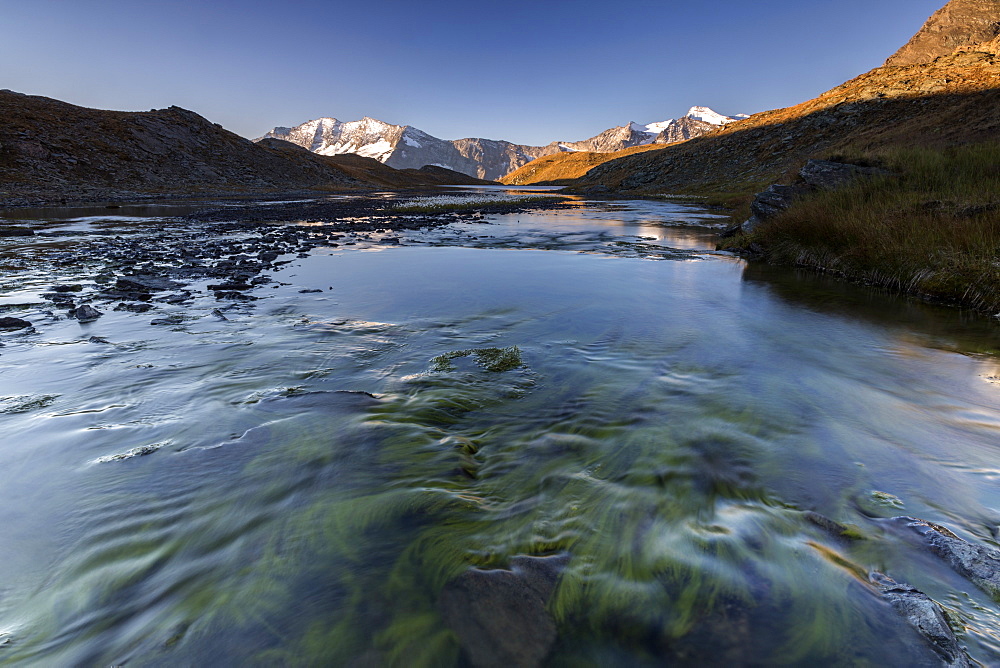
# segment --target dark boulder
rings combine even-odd
[[[70,311],[70,315],[75,318],[81,323],[85,323],[94,321],[101,317],[103,313],[89,305],[85,304]]]
[[[13,317],[0,317],[0,330],[17,330],[31,327],[32,325],[29,321]]]
[[[973,665],[959,643],[948,623],[940,606],[925,594],[907,584],[899,583],[883,573],[873,572],[869,578],[883,598],[915,629],[921,634],[947,666],[958,666],[965,667]]]
[[[881,169],[831,161],[809,160],[799,173],[800,181],[792,185],[775,184],[756,195],[751,205],[751,215],[746,221],[728,228],[719,235],[724,238],[733,236],[739,233],[749,233],[761,224],[786,210],[799,198],[809,193],[840,188],[860,178],[869,178],[890,173]]]
[[[797,185],[784,185],[774,184],[764,191],[756,195],[751,205],[751,216],[744,222],[729,228],[722,233],[721,237],[729,237],[741,232],[746,233],[750,232],[763,222],[775,216],[789,208],[797,198],[811,191],[810,187],[801,184]]]
[[[865,167],[847,163],[819,160],[809,160],[800,171],[800,176],[804,183],[817,190],[834,190],[861,178],[870,178],[876,176],[890,174],[885,170],[873,167]]]
[[[275,251],[260,251],[257,256],[260,261],[266,263],[272,262],[278,258],[280,254]]]
[[[789,208],[797,198],[810,190],[799,185],[780,185],[776,184],[771,186],[766,190],[756,195],[751,207],[751,214],[761,220],[766,220],[773,217]]]

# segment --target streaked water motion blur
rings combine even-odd
[[[162,309],[179,316],[173,324],[152,326],[151,315],[110,311],[92,324],[46,316],[39,295],[54,282],[87,279],[52,259],[63,245],[101,228],[130,236],[171,224],[168,210],[159,217],[46,217],[64,236],[0,240],[5,269],[0,304],[44,325],[31,332],[3,334],[0,352],[0,490],[0,663],[25,665],[462,665],[524,645],[547,665],[780,664],[920,665],[929,661],[923,641],[872,589],[867,575],[876,569],[917,587],[945,606],[974,659],[1000,661],[1000,621],[994,601],[900,534],[884,518],[905,514],[945,524],[968,539],[996,545],[1000,514],[1000,331],[998,322],[715,253],[709,214],[670,202],[615,202],[547,212],[510,214],[404,236],[399,247],[362,242],[295,257],[254,293],[262,298],[213,318],[214,298]],[[549,557],[551,586],[476,593],[469,569],[511,569],[524,557]],[[832,535],[807,517],[810,510],[852,527],[852,540]],[[519,636],[525,623],[554,632]],[[523,608],[485,605],[528,598]],[[510,364],[488,364],[498,350]]]

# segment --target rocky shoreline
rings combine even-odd
[[[110,231],[88,233],[40,230],[21,223],[4,226],[2,236],[21,238],[29,243],[65,237],[68,245],[54,258],[31,261],[20,255],[0,254],[0,265],[8,269],[25,269],[25,265],[37,265],[57,278],[41,296],[45,303],[0,306],[0,331],[30,330],[43,320],[23,318],[25,309],[40,307],[45,319],[75,318],[81,322],[95,321],[107,310],[147,313],[161,305],[184,306],[209,293],[224,307],[256,301],[254,290],[273,281],[267,273],[317,248],[366,244],[399,245],[399,232],[432,229],[459,222],[479,222],[486,213],[506,213],[573,206],[566,201],[491,204],[471,211],[411,214],[394,213],[391,207],[398,200],[367,197],[347,197],[323,200],[297,200],[267,204],[259,202],[213,202],[214,206],[158,224],[155,229],[128,235]],[[73,269],[73,279],[58,278],[66,267]],[[170,324],[168,319],[154,318],[150,324]],[[192,287],[198,281],[212,281],[203,287]],[[216,316],[224,318],[223,310],[216,310]]]

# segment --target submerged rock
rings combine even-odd
[[[216,291],[214,294],[216,300],[243,301],[256,301],[258,298],[254,296],[245,294],[237,291]]]
[[[491,372],[504,372],[524,366],[523,358],[517,345],[506,348],[487,348],[452,351],[439,356],[432,360],[434,371],[451,371],[455,369],[452,360],[470,356],[474,357],[478,365]]]
[[[869,578],[884,599],[915,629],[927,640],[933,650],[937,653],[947,666],[972,666],[971,661],[960,645],[948,623],[940,606],[925,594],[907,584],[899,583],[888,576],[875,571]]]
[[[0,330],[15,330],[27,328],[32,326],[31,322],[19,318],[11,317],[0,317]]]
[[[185,321],[182,316],[175,315],[171,315],[161,318],[154,319],[149,323],[152,325],[174,325],[181,324]]]
[[[502,668],[540,666],[556,642],[556,625],[546,606],[560,575],[570,558],[564,555],[556,557],[535,557],[519,556],[511,560],[511,570],[492,570],[470,569],[447,584],[441,594],[440,607],[444,623],[456,633],[461,648],[471,665],[477,668]]]
[[[864,537],[859,527],[855,525],[844,525],[814,511],[805,511],[804,516],[808,521],[824,530],[830,535],[835,538],[846,540],[862,540]]]
[[[73,297],[67,294],[55,292],[51,293],[43,293],[42,297],[52,302],[57,307],[72,309],[76,306]]]
[[[120,461],[148,455],[157,451],[166,445],[166,443],[156,443],[133,448],[125,452],[101,457],[94,460],[94,463],[106,463],[114,461]]]
[[[919,534],[930,550],[946,561],[955,571],[972,582],[996,600],[1000,602],[1000,553],[997,549],[971,543],[960,538],[944,526],[911,517],[895,517],[893,521],[904,525]]]

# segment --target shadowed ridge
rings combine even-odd
[[[376,175],[371,170],[355,169],[281,141],[256,144],[191,111],[177,107],[141,112],[110,111],[87,108],[48,98],[5,90],[0,93],[0,201],[16,204],[34,201],[93,200],[155,194],[256,194],[307,190],[336,191],[382,188],[388,185],[408,187],[438,185],[449,178],[444,175],[424,173],[399,174],[387,166]],[[466,177],[456,175],[453,183],[468,183]]]
[[[256,141],[258,145],[295,154],[304,154],[315,160],[325,163],[342,172],[360,183],[388,188],[415,188],[439,185],[496,185],[496,182],[478,179],[459,172],[435,166],[428,166],[418,169],[398,169],[388,166],[373,158],[350,153],[328,156],[315,154],[297,144],[284,140],[266,137]]]

